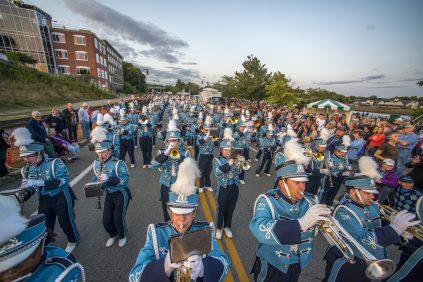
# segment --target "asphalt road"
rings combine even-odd
[[[84,183],[90,182],[93,173],[90,168],[95,158],[95,154],[84,147],[79,155],[81,159],[76,162],[68,164],[73,190],[78,198],[75,207],[77,226],[81,235],[81,240],[73,254],[85,268],[87,281],[127,281],[129,272],[135,260],[140,249],[145,243],[147,227],[149,223],[156,223],[163,220],[159,196],[159,172],[142,168],[142,160],[140,148],[136,149],[136,168],[129,168],[129,160],[127,156],[127,162],[130,174],[130,187],[133,198],[129,206],[126,218],[128,229],[128,244],[121,249],[116,244],[110,248],[104,247],[108,237],[101,223],[103,210],[95,210],[95,199],[86,199],[82,189]],[[230,275],[225,281],[252,281],[252,277],[248,275],[251,269],[255,257],[256,241],[248,229],[248,225],[252,215],[254,202],[258,195],[272,188],[274,183],[274,163],[271,170],[272,176],[268,177],[262,174],[259,178],[255,176],[255,169],[258,164],[254,159],[256,152],[250,149],[250,157],[253,161],[252,168],[246,175],[246,185],[241,185],[239,197],[233,219],[233,229],[234,239],[223,238],[221,245],[232,262]],[[314,257],[310,265],[301,272],[300,281],[319,281],[324,277],[325,263],[323,257],[328,244],[320,233],[316,238]],[[206,192],[200,196],[200,208],[196,219],[214,219],[215,204],[214,193]],[[35,195],[24,205],[24,214],[28,216],[37,210],[38,199]],[[62,248],[66,246],[67,240],[57,222],[55,230],[58,235],[56,244]],[[396,262],[400,256],[396,246],[388,248],[389,257]],[[1,190],[15,188],[20,185],[20,179],[0,187]],[[163,143],[159,141],[153,151],[154,157],[157,149],[163,147]],[[215,185],[216,181],[213,175],[212,184]],[[83,171],[87,171],[86,175],[81,178]],[[216,148],[215,155],[219,154]]]

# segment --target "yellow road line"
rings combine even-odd
[[[213,222],[213,218],[209,207],[207,201],[206,197],[204,194],[206,193],[199,193],[200,205],[202,207],[206,221],[211,222]],[[225,278],[224,281],[227,282],[233,282],[234,280],[231,270],[229,270],[228,274]],[[224,251],[224,249],[222,243],[220,240],[216,240],[221,250]]]
[[[239,280],[242,281],[249,281],[249,278],[247,273],[241,261],[240,257],[232,240],[233,239],[226,238],[226,236],[222,236],[224,242],[229,252],[230,257],[236,271],[238,275]],[[208,201],[210,203],[214,216],[216,213],[216,202],[214,198],[212,193],[208,191],[204,191],[207,195]]]

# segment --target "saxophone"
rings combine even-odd
[[[21,184],[18,195],[18,199],[20,206],[21,213],[23,211],[23,207],[25,198],[25,189],[22,184]],[[23,180],[27,179],[29,174],[30,164],[29,162],[26,162],[26,164],[24,168],[23,179]]]
[[[99,176],[103,174],[104,168],[104,160],[102,159],[100,159],[100,163]],[[101,196],[98,196],[96,203],[96,209],[101,209]]]

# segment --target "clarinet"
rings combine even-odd
[[[331,167],[329,158],[326,158],[326,166],[329,171],[329,175],[328,176],[330,188],[333,188],[334,186],[332,178],[332,173],[331,175],[330,169]]]
[[[99,175],[100,177],[103,173],[104,167],[104,160],[102,159],[100,159],[100,168]],[[98,196],[96,203],[96,209],[100,209],[102,208],[101,205],[101,196]]]
[[[25,189],[22,184],[21,184],[19,192],[18,200],[20,205],[20,209],[22,213],[23,210],[23,208],[25,197]],[[27,179],[29,174],[30,164],[31,163],[27,162],[24,168],[24,171],[23,180]]]

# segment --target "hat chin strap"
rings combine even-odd
[[[362,198],[360,192],[359,194],[359,189],[355,188],[356,193],[357,197],[362,205],[366,205],[365,204]]]
[[[297,201],[293,198],[292,197],[290,191],[284,179],[282,179],[283,184],[286,191],[286,193],[288,197],[291,201]]]

